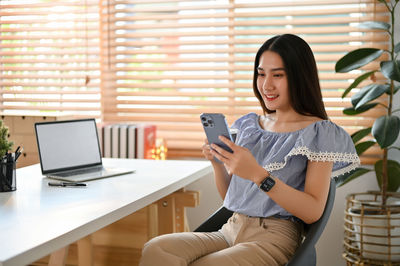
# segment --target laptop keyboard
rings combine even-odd
[[[95,167],[83,169],[79,169],[69,172],[59,173],[52,175],[47,175],[48,178],[72,182],[80,182],[93,180],[98,179],[115,176],[134,172],[134,170],[123,170],[115,168],[105,168],[101,166],[102,167]]]
[[[58,173],[57,176],[64,177],[68,177],[78,175],[87,174],[95,172],[98,172],[104,169],[101,167],[95,167],[97,168],[93,168],[81,169],[72,171],[63,173]]]

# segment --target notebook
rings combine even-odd
[[[116,176],[134,172],[133,170],[114,168],[107,168],[103,167],[102,160],[95,119],[80,119],[76,120],[70,120],[35,123],[35,130],[42,174],[49,178],[72,182],[80,182]]]

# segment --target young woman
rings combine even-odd
[[[303,223],[313,223],[320,218],[324,209],[329,188],[330,178],[352,170],[360,163],[350,136],[341,128],[329,120],[324,108],[315,60],[311,49],[303,39],[291,34],[272,37],[264,43],[256,54],[254,69],[253,90],[263,110],[263,117],[251,112],[235,121],[232,127],[239,130],[235,143],[221,137],[222,141],[232,149],[232,154],[213,144],[204,143],[203,153],[213,166],[216,185],[227,209],[234,211],[233,215],[218,232],[206,233],[185,232],[156,237],[145,244],[140,265],[284,265],[291,257],[300,243]],[[215,162],[214,158],[218,158],[222,163]]]

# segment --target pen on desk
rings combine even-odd
[[[68,186],[75,187],[79,187],[86,186],[86,183],[70,182],[48,182],[48,185],[51,186],[59,186],[64,187]]]

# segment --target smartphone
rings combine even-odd
[[[229,147],[218,138],[221,135],[233,141],[229,128],[224,115],[219,113],[201,113],[200,118],[202,124],[209,143],[210,144],[214,143],[226,150],[230,152],[233,152]],[[214,158],[216,161],[220,162],[218,159]]]

